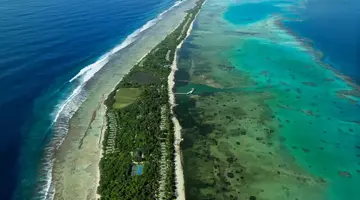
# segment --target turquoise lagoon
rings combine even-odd
[[[286,16],[295,16],[294,8],[303,6],[303,2],[279,1],[270,2],[252,1],[222,1],[208,0],[204,6],[195,23],[193,31],[181,50],[179,58],[179,72],[176,77],[177,106],[176,112],[183,129],[184,140],[182,144],[187,199],[279,199],[329,200],[360,199],[360,117],[359,87],[321,60],[322,53],[315,50],[307,40],[295,36],[281,25]],[[196,92],[190,96],[180,94],[194,87]]]
[[[254,3],[238,4],[234,4],[228,7],[228,9],[224,14],[224,18],[232,23],[245,25],[249,23],[258,21],[264,19],[270,15],[277,13],[281,11],[278,7],[274,6],[271,2],[262,2],[260,3]]]

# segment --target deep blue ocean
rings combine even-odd
[[[294,18],[301,20],[297,21],[287,21],[284,25],[295,33],[296,35],[310,39],[317,50],[321,51],[324,55],[323,59],[340,72],[352,78],[354,82],[360,83],[360,1],[356,0],[307,0],[304,8],[297,8],[296,10],[298,15]]]
[[[123,42],[129,35],[165,10],[172,6],[176,0],[110,0],[106,1],[98,0],[48,0],[44,1],[34,0],[24,0],[18,1],[0,0],[0,124],[1,128],[0,153],[0,199],[29,199],[31,195],[36,195],[38,181],[44,173],[39,173],[43,161],[44,149],[48,144],[52,136],[52,125],[63,105],[80,83],[76,80],[70,82],[82,69],[98,61],[104,55]],[[324,52],[324,58],[341,72],[360,82],[360,2],[356,0],[308,0],[305,9],[298,8],[298,17],[302,21],[289,21],[284,25],[302,37],[309,38],[318,50]]]
[[[175,3],[175,0],[106,0],[48,0],[44,1],[36,0],[22,0],[18,1],[0,0],[0,124],[1,128],[0,153],[0,199],[30,199],[30,196],[36,196],[35,188],[39,182],[39,176],[43,176],[43,173],[39,173],[43,160],[44,149],[52,136],[51,127],[61,107],[80,83],[76,80],[69,82],[83,68],[95,62],[102,56],[123,42],[130,43],[135,37],[125,40],[128,36]],[[97,67],[101,67],[101,63],[97,63]]]

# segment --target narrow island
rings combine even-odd
[[[179,123],[173,113],[173,108],[175,104],[173,91],[174,81],[174,74],[176,70],[176,52],[181,46],[184,39],[189,35],[194,20],[205,0],[199,0],[194,7],[188,11],[186,16],[180,25],[151,51],[126,75],[109,95],[105,102],[107,108],[106,115],[106,127],[104,135],[102,157],[99,165],[100,171],[100,178],[98,192],[100,200],[115,199],[185,199],[184,183],[182,172],[180,149],[181,135]]]

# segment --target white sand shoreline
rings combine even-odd
[[[171,71],[168,77],[168,86],[169,102],[172,116],[172,121],[174,125],[174,138],[175,158],[174,162],[175,170],[175,176],[176,200],[185,200],[185,185],[183,168],[182,163],[182,157],[181,148],[180,144],[183,139],[182,138],[181,130],[182,128],[178,120],[174,115],[174,107],[176,106],[175,97],[173,90],[175,85],[175,72],[178,70],[177,65],[177,55],[178,51],[182,46],[184,42],[190,34],[197,16],[200,11],[200,9],[192,21],[186,33],[185,37],[176,48],[174,55],[174,59],[171,67]],[[202,5],[206,2],[205,0]]]
[[[100,162],[103,156],[103,145],[102,145],[106,130],[107,126],[106,111],[103,117],[103,124],[101,130],[101,134],[99,139],[99,143],[98,143],[100,148],[99,159],[98,165],[97,168],[96,185],[96,191],[100,183]],[[100,199],[102,197],[96,192],[96,199]],[[104,102],[103,103],[104,105]]]

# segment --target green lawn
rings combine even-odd
[[[121,109],[129,105],[136,100],[139,96],[141,92],[142,91],[138,88],[121,88],[116,91],[115,99],[115,103],[113,104],[113,108],[116,109]]]

